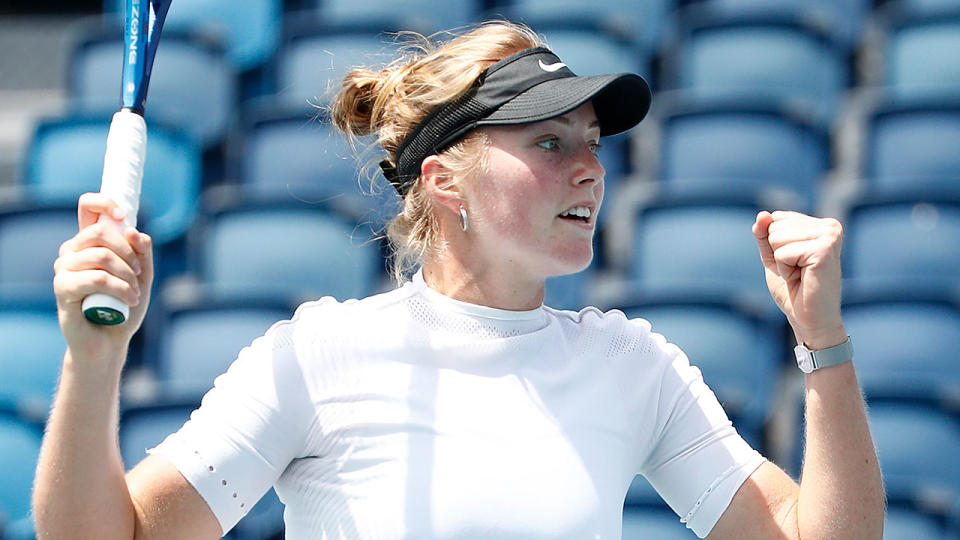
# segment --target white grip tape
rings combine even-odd
[[[127,110],[120,110],[114,114],[109,130],[100,192],[110,197],[125,213],[123,225],[136,228],[147,139],[146,126],[143,117]],[[101,219],[110,219],[103,215]]]
[[[100,193],[107,195],[123,210],[125,216],[121,224],[106,215],[101,215],[99,221],[116,225],[121,231],[129,227],[136,227],[146,147],[146,125],[142,116],[127,110],[120,110],[113,115],[108,134]],[[97,319],[103,321],[112,311],[122,314],[121,322],[128,317],[129,308],[123,301],[102,293],[95,293],[85,298],[82,304],[82,310],[86,313],[90,310],[94,313],[102,313]]]

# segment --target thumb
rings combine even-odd
[[[775,259],[773,249],[768,240],[769,232],[769,228],[773,221],[773,217],[768,211],[762,211],[757,214],[756,220],[752,228],[752,231],[757,241],[761,259],[765,269],[779,275],[779,273]]]

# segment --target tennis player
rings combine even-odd
[[[753,227],[771,293],[794,328],[806,377],[806,453],[800,486],[743,441],[694,366],[643,319],[628,320],[620,311],[558,311],[543,305],[545,278],[587,268],[604,185],[604,171],[595,155],[601,137],[629,130],[646,115],[651,93],[643,78],[630,74],[577,77],[528,27],[492,21],[380,71],[358,69],[347,75],[332,111],[335,124],[351,136],[375,133],[387,156],[381,169],[406,202],[389,226],[398,276],[412,270],[413,277],[392,292],[342,303],[328,297],[302,305],[290,321],[279,322],[243,351],[187,422],[126,475],[117,444],[118,387],[127,347],[146,310],[152,276],[150,239],[132,228],[122,235],[95,222],[102,213],[119,219],[114,202],[92,193],[79,199],[80,232],[62,246],[54,283],[68,349],[42,452],[34,497],[40,538],[217,538],[231,529],[272,485],[284,503],[288,538],[410,539],[619,539],[624,495],[635,474],[642,473],[699,537],[735,539],[805,538],[880,539],[886,501],[839,307],[841,228],[837,222],[789,212],[760,212]],[[80,311],[80,300],[94,291],[110,293],[134,305],[128,324],[112,327],[89,324]]]

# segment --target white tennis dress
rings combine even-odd
[[[680,350],[652,332],[646,320],[628,320],[621,312],[587,308],[578,313],[547,308],[516,312],[458,302],[428,288],[419,274],[411,282],[389,293],[340,303],[328,297],[299,307],[292,321],[279,322],[243,351],[182,428],[150,452],[168,458],[200,493],[227,532],[273,484],[285,506],[286,535],[293,539],[620,539],[623,498],[635,473],[643,473],[686,524],[702,537],[710,531],[743,481],[764,461],[733,429],[713,394]]]

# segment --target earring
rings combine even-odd
[[[467,231],[469,226],[469,222],[467,213],[465,208],[462,204],[459,206],[460,222],[460,226],[463,231]]]

